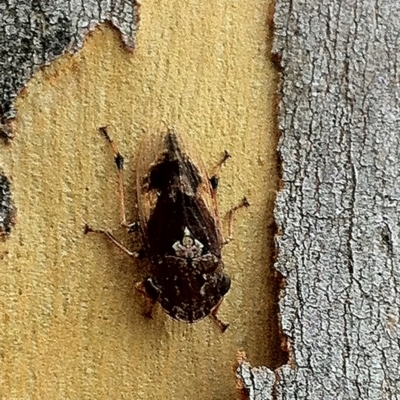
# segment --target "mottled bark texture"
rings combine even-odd
[[[0,4],[0,122],[4,125],[0,127],[3,135],[11,135],[10,127],[6,123],[15,116],[14,101],[18,93],[39,67],[44,65],[67,51],[73,52],[82,46],[85,35],[101,23],[109,21],[120,30],[122,38],[128,47],[133,47],[133,42],[137,19],[137,11],[134,0],[100,0],[95,2],[88,0],[58,0],[50,1],[28,0],[9,0]]]
[[[238,387],[249,399],[256,400],[265,400],[274,398],[275,377],[273,371],[266,367],[252,368],[246,358],[244,353],[240,353],[238,356],[238,360],[239,366],[237,370],[237,375],[239,379],[238,383]]]
[[[9,180],[0,170],[0,237],[4,238],[11,233],[11,227],[14,225],[16,212],[14,207],[11,190],[11,185]]]
[[[276,266],[286,279],[286,287],[281,300],[281,316],[283,329],[292,345],[294,365],[277,371],[277,380],[273,398],[286,399],[399,399],[400,387],[399,308],[400,304],[399,284],[400,280],[399,246],[400,214],[400,127],[399,106],[400,90],[398,73],[400,25],[400,3],[395,0],[334,0],[303,1],[277,0],[275,20],[276,28],[275,52],[280,55],[282,67],[280,117],[283,190],[277,195],[276,218],[283,235],[278,239],[279,256]],[[271,397],[253,394],[250,399],[266,399]]]

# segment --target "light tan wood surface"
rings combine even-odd
[[[135,51],[131,52],[124,47],[117,32],[108,25],[102,25],[87,38],[82,50],[72,56],[66,55],[41,70],[29,83],[17,102],[18,115],[14,124],[15,138],[9,146],[1,146],[0,163],[12,181],[18,221],[8,240],[0,245],[0,303],[2,314],[0,329],[0,371],[1,399],[113,399],[216,400],[235,399],[235,352],[240,349],[246,350],[254,365],[279,366],[285,360],[280,348],[277,311],[278,289],[273,270],[274,201],[278,185],[276,104],[277,74],[270,60],[273,9],[270,3],[254,0],[239,3],[230,1],[206,2],[176,0],[166,3],[151,1],[142,4]],[[135,248],[134,239],[119,229],[117,177],[110,149],[96,129],[105,124],[126,159],[126,192],[129,219],[135,219],[136,212],[133,200],[135,151],[143,130],[156,130],[162,126],[162,121],[191,136],[210,171],[226,148],[233,156],[222,170],[219,199],[221,217],[245,195],[251,203],[251,208],[239,213],[235,221],[235,240],[224,248],[223,257],[233,284],[219,315],[232,326],[222,335],[210,319],[191,325],[174,321],[158,308],[152,321],[142,316],[144,302],[134,289],[135,283],[146,276],[145,263],[132,261],[101,237],[83,235],[83,217],[93,226],[110,228],[128,248]],[[223,218],[225,233],[228,222]]]

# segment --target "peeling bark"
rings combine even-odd
[[[238,353],[238,363],[239,363],[237,371],[238,383],[238,389],[242,390],[246,397],[255,400],[265,400],[273,398],[274,392],[275,380],[274,371],[266,367],[252,368],[246,358],[245,353]]]
[[[4,137],[12,137],[10,121],[15,115],[14,101],[20,91],[38,68],[50,62],[67,51],[74,52],[81,47],[85,36],[98,25],[109,20],[121,33],[122,39],[128,47],[133,48],[135,31],[137,22],[137,9],[133,0],[114,0],[110,1],[100,0],[95,2],[87,0],[80,1],[74,0],[65,1],[61,0],[49,1],[26,0],[22,1],[12,0],[0,3],[0,131]]]
[[[280,55],[282,67],[280,125],[282,136],[280,145],[284,189],[278,194],[275,217],[283,233],[279,240],[279,255],[276,266],[286,279],[286,288],[281,301],[282,327],[293,346],[294,369],[284,367],[277,371],[277,399],[396,399],[400,390],[400,357],[398,331],[400,299],[398,282],[400,278],[399,248],[400,210],[399,133],[400,129],[399,106],[400,91],[397,67],[398,62],[400,2],[394,1],[302,1],[277,0],[275,21],[276,29],[275,51]],[[253,369],[254,379],[262,379],[261,373]]]

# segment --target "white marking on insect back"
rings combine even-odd
[[[195,258],[201,256],[201,253],[204,246],[201,242],[195,239],[187,227],[185,227],[183,237],[181,242],[177,241],[172,246],[175,251],[177,257],[180,257],[190,259]]]

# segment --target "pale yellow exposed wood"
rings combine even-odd
[[[15,123],[16,137],[10,146],[1,148],[0,163],[12,180],[19,220],[8,241],[0,244],[2,263],[0,274],[1,335],[0,348],[1,399],[193,399],[236,399],[234,367],[236,350],[245,348],[253,363],[275,367],[282,361],[276,329],[274,277],[272,267],[273,204],[278,181],[276,156],[277,134],[275,110],[277,75],[270,61],[272,6],[265,1],[253,0],[239,2],[226,0],[210,2],[176,0],[167,2],[149,1],[142,4],[136,50],[132,53],[124,48],[116,31],[105,25],[95,31],[78,54],[65,56],[37,74],[18,101],[18,117]],[[237,215],[235,224],[235,240],[224,249],[225,265],[234,282],[219,315],[232,325],[223,335],[209,319],[192,326],[174,321],[158,310],[150,321],[141,316],[143,302],[134,290],[134,284],[146,275],[143,263],[134,263],[101,237],[82,235],[82,216],[96,227],[108,227],[131,249],[135,242],[118,228],[117,177],[109,147],[97,131],[98,126],[108,125],[111,134],[126,158],[128,217],[135,218],[134,204],[129,198],[134,189],[133,164],[136,146],[143,129],[158,129],[163,121],[192,136],[207,165],[213,167],[225,148],[234,156],[222,170],[220,190],[220,211],[222,216],[245,195],[253,206]]]

